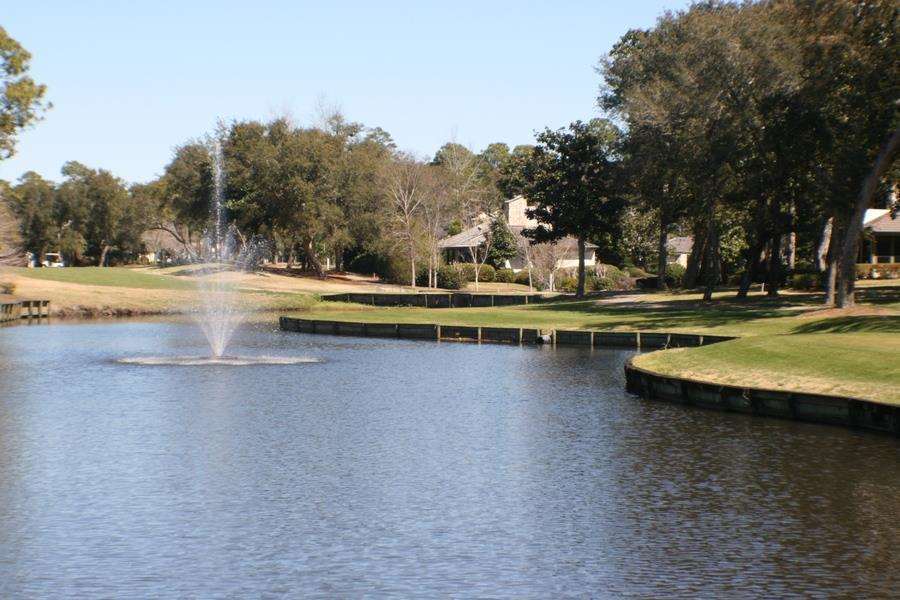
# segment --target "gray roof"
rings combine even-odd
[[[490,223],[483,223],[465,230],[456,235],[445,238],[439,241],[439,247],[442,249],[465,248],[477,247],[485,243],[486,238],[485,234],[490,228]],[[568,236],[559,240],[556,244],[566,248],[577,247],[577,238]],[[523,238],[522,232],[525,228],[521,226],[511,226],[510,231],[518,238]],[[587,242],[586,249],[598,249],[597,245]]]
[[[692,236],[674,236],[667,239],[667,246],[670,252],[677,254],[688,254],[691,252],[693,244],[693,240]]]

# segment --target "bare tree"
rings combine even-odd
[[[566,249],[562,245],[555,243],[541,243],[533,246],[531,250],[534,263],[534,267],[539,279],[548,291],[555,291],[555,281],[561,260],[565,258],[567,253]]]
[[[448,222],[452,213],[452,207],[447,184],[441,172],[433,167],[429,167],[425,181],[424,199],[422,205],[422,219],[424,230],[424,243],[428,257],[428,287],[437,287],[437,269],[440,263],[440,241],[444,236]]]
[[[520,235],[516,235],[516,243],[519,253],[522,255],[528,275],[528,279],[529,291],[533,291],[533,271],[535,267],[534,246],[529,239]]]
[[[470,260],[475,266],[475,290],[479,289],[479,270],[487,260],[491,244],[490,222],[494,211],[490,204],[490,196],[481,177],[483,158],[464,146],[451,142],[442,147],[435,159],[436,165],[443,170],[448,189],[448,195],[458,217],[465,229],[472,230],[479,228],[484,238],[484,243],[479,243],[476,234],[467,248]]]
[[[416,286],[417,231],[419,217],[426,195],[426,166],[411,156],[402,155],[387,165],[385,172],[385,184],[393,215],[392,224],[397,235],[406,245],[407,256],[410,263],[411,283],[412,287]]]

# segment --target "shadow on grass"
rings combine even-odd
[[[900,285],[892,285],[888,286],[861,288],[857,288],[856,293],[858,302],[872,304],[883,304],[900,303]]]
[[[900,317],[894,316],[877,316],[852,316],[832,318],[803,324],[792,329],[791,333],[801,334],[806,333],[859,333],[863,332],[882,333],[900,333]]]
[[[817,297],[805,295],[770,299],[736,300],[722,299],[707,303],[686,299],[674,299],[632,304],[600,304],[593,300],[581,301],[574,300],[560,301],[530,306],[528,310],[551,313],[556,312],[581,313],[587,318],[594,316],[604,319],[600,323],[584,325],[585,327],[627,325],[639,324],[640,328],[649,330],[677,327],[716,327],[740,324],[759,319],[769,319],[796,316],[804,312],[804,308],[813,309],[818,308]]]

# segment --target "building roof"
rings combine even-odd
[[[674,236],[667,239],[667,246],[670,251],[677,254],[688,254],[691,252],[693,244],[693,240],[692,236]]]
[[[485,222],[465,230],[456,235],[445,238],[439,241],[439,247],[442,249],[459,249],[477,247],[485,243],[486,239],[486,234],[490,228],[490,223]],[[577,248],[577,238],[568,236],[555,242],[564,248]],[[517,238],[525,238],[522,234],[525,227],[519,226],[510,226],[509,229]],[[586,249],[598,249],[597,245],[587,242]]]
[[[451,236],[450,236],[439,241],[439,248],[464,248],[477,247],[484,243],[486,239],[485,234],[491,226],[487,223],[482,223]]]
[[[900,233],[900,214],[892,218],[890,211],[881,209],[882,214],[876,218],[870,220],[866,219],[864,222],[865,226],[869,228],[876,233]],[[871,209],[867,211],[867,217],[869,216],[869,212],[876,209]]]
[[[869,226],[873,222],[879,219],[890,212],[889,210],[885,209],[866,209],[864,217],[864,226]]]

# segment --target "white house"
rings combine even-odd
[[[493,218],[483,214],[478,224],[455,235],[443,239],[438,243],[447,262],[473,262],[472,248],[482,248],[486,241],[486,235],[493,222]],[[527,217],[527,200],[522,196],[517,196],[504,202],[504,214],[510,230],[519,242],[525,239],[521,232],[525,229],[537,227],[538,222]],[[578,240],[568,235],[555,243],[563,256],[557,262],[557,268],[575,268],[578,264]],[[506,267],[518,272],[527,266],[524,255],[521,253],[507,262]],[[586,247],[585,265],[590,268],[596,264],[596,245],[587,242]]]

